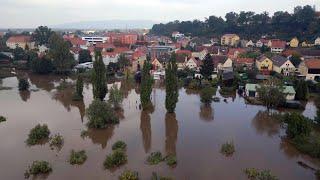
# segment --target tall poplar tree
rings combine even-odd
[[[178,102],[178,98],[179,94],[178,89],[178,83],[177,70],[176,57],[175,53],[173,53],[169,62],[166,67],[165,73],[166,77],[165,79],[166,93],[165,106],[167,110],[168,113],[172,113],[174,112],[176,107],[176,103]]]
[[[142,107],[144,110],[148,108],[151,104],[150,96],[151,96],[153,80],[151,76],[150,71],[152,66],[150,61],[150,56],[147,56],[147,60],[144,63],[142,71],[141,82],[140,86],[141,90],[140,97]]]
[[[95,54],[95,60],[93,64],[92,80],[93,92],[94,99],[99,99],[102,101],[105,97],[108,90],[107,88],[106,81],[106,70],[105,65],[102,59],[101,51],[96,51]]]

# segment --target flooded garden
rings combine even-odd
[[[18,77],[10,77],[2,79],[0,83],[0,114],[8,119],[0,124],[0,179],[23,179],[25,170],[34,160],[46,160],[52,165],[52,173],[37,178],[44,179],[116,179],[125,170],[137,171],[140,179],[150,179],[153,172],[159,175],[176,179],[248,179],[244,171],[247,168],[267,169],[280,179],[315,179],[315,170],[320,168],[320,161],[303,154],[297,150],[283,138],[285,131],[278,122],[273,120],[268,114],[265,107],[246,104],[245,100],[237,94],[230,97],[223,97],[217,91],[217,96],[221,98],[221,102],[213,102],[210,106],[206,106],[201,103],[198,92],[180,88],[178,101],[175,113],[167,115],[165,107],[165,89],[160,82],[155,83],[152,92],[152,100],[153,108],[148,111],[141,111],[139,86],[132,82],[121,81],[113,83],[118,85],[124,96],[121,109],[115,111],[120,120],[119,124],[100,130],[88,129],[86,125],[88,121],[85,110],[93,100],[91,83],[84,83],[84,101],[72,101],[73,88],[67,87],[61,88],[61,83],[74,83],[73,79],[50,75],[43,76],[25,73],[30,83],[30,90],[23,92],[18,90]],[[64,139],[63,147],[57,149],[51,147],[47,141],[35,146],[30,146],[25,143],[30,130],[39,124],[48,124],[51,134],[60,134]],[[118,168],[104,169],[103,165],[106,156],[112,152],[112,145],[119,140],[126,143],[127,162]],[[175,166],[168,166],[165,161],[155,165],[147,164],[147,157],[153,152],[161,152],[163,156],[175,153],[177,161]],[[71,165],[68,161],[72,149],[79,151],[84,149],[88,158],[82,165]],[[312,119],[317,112],[313,101],[308,101],[304,110],[299,112]],[[225,156],[220,151],[222,145],[227,142],[233,142],[235,151],[232,156]],[[108,83],[109,88],[113,85]]]

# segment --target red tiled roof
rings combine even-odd
[[[310,69],[320,69],[320,59],[308,59],[310,60],[305,60],[305,62],[306,66]]]
[[[116,48],[115,47],[113,44],[107,43],[97,42],[96,45],[97,48],[112,49]]]
[[[271,47],[274,48],[285,48],[286,44],[286,42],[285,41],[277,40],[272,40],[271,43],[272,43]]]
[[[177,53],[175,54],[184,54],[188,56],[189,58],[191,56],[192,52],[189,50],[179,50],[175,52]]]
[[[70,41],[73,46],[81,46],[86,45],[86,41],[83,40],[79,38],[66,38],[67,41]]]
[[[253,64],[254,63],[254,59],[252,58],[237,58],[233,60],[236,64]]]
[[[228,52],[228,56],[234,56],[236,52],[240,53],[244,53],[247,51],[245,49],[241,48],[230,48]]]
[[[28,36],[21,35],[17,36],[11,36],[7,41],[7,42],[12,43],[17,43],[21,42],[25,43],[27,42],[31,42],[31,36]]]

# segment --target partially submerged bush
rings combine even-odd
[[[152,174],[151,180],[173,180],[173,178],[156,175],[158,174],[154,172]]]
[[[99,100],[94,100],[89,106],[86,111],[89,121],[87,124],[89,128],[99,128],[97,129],[105,128],[109,125],[111,124],[115,124],[119,122],[119,119],[116,117],[114,112],[110,104]]]
[[[200,98],[201,102],[207,104],[211,104],[212,100],[213,100],[212,97],[216,92],[216,89],[212,87],[206,87],[202,89],[200,93]]]
[[[29,84],[28,80],[26,79],[19,79],[18,87],[20,91],[28,90],[30,85]]]
[[[109,169],[118,167],[126,163],[127,161],[127,156],[124,151],[119,150],[115,150],[112,154],[106,156],[106,158],[104,162],[104,165],[105,169]]]
[[[29,145],[34,145],[39,143],[44,140],[45,140],[49,137],[50,133],[50,132],[47,125],[45,124],[41,126],[39,123],[38,125],[37,125],[32,129],[31,129],[26,142]]]
[[[88,130],[82,130],[80,135],[83,139],[84,138],[88,135]]]
[[[125,171],[119,176],[119,180],[136,180],[140,179],[138,177],[138,172],[134,171],[127,170]]]
[[[4,116],[0,116],[0,122],[2,122],[6,121],[6,118]]]
[[[120,150],[124,151],[126,148],[126,143],[122,141],[118,141],[114,143],[112,147],[112,150]]]
[[[51,172],[52,170],[52,168],[50,164],[46,161],[33,161],[32,165],[27,169],[25,173],[25,177],[27,178],[30,176],[28,175],[33,175],[46,174]]]
[[[276,180],[279,179],[275,176],[271,174],[270,170],[265,170],[259,171],[258,169],[252,168],[248,168],[244,170],[245,174],[246,174],[248,179],[257,180]]]
[[[62,147],[64,142],[64,138],[59,134],[55,134],[54,136],[50,138],[50,147],[53,147],[51,148],[55,147],[60,148]]]
[[[121,91],[120,91],[116,85],[113,85],[111,89],[110,88],[109,99],[108,101],[112,104],[114,108],[118,108],[120,107],[123,100],[123,96]]]
[[[72,150],[71,153],[70,158],[69,160],[70,164],[75,165],[73,164],[78,164],[78,165],[82,164],[86,161],[87,157],[86,152],[84,150],[78,151],[76,151]]]
[[[164,160],[162,156],[161,152],[157,151],[159,152],[153,152],[149,155],[151,156],[148,156],[147,161],[150,165],[155,165],[163,161]]]
[[[167,165],[171,167],[174,167],[177,163],[177,159],[175,155],[168,155],[165,159]]]
[[[286,114],[284,118],[284,121],[288,124],[286,132],[289,138],[294,138],[297,136],[309,136],[311,131],[311,121],[306,118],[302,115],[297,113],[292,113],[290,114]]]
[[[226,142],[226,143],[222,145],[220,152],[226,156],[230,156],[231,155],[235,152],[235,148],[233,142]]]

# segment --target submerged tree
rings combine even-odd
[[[308,98],[308,94],[309,94],[308,90],[308,86],[307,82],[303,80],[299,80],[297,83],[296,88],[296,96],[295,96],[297,100],[307,100]]]
[[[108,101],[112,104],[114,108],[118,108],[120,107],[123,100],[123,95],[122,93],[117,86],[117,85],[114,84],[111,88],[110,91],[109,95],[109,99]]]
[[[55,33],[53,33],[50,38],[49,41],[50,48],[49,53],[49,58],[50,56],[53,61],[53,64],[57,73],[66,73],[70,72],[72,68],[75,64],[75,61],[73,56],[70,52],[70,47],[68,43],[59,35]]]
[[[106,70],[105,65],[102,59],[102,56],[100,51],[96,51],[95,54],[95,60],[93,64],[92,78],[93,94],[94,98],[97,99],[103,100],[105,97],[108,90],[106,84]]]
[[[166,89],[166,93],[165,106],[167,110],[169,113],[173,113],[174,112],[176,107],[176,103],[178,102],[178,98],[179,94],[178,89],[178,81],[177,72],[176,55],[173,53],[169,62],[167,65],[165,73],[166,75],[165,83]]]
[[[145,62],[143,66],[141,80],[140,88],[141,88],[140,98],[142,107],[143,109],[147,109],[151,104],[150,95],[151,95],[152,89],[153,80],[151,76],[150,71],[152,66],[150,62],[150,57],[148,56],[146,61]]]
[[[274,79],[272,79],[261,85],[257,90],[259,96],[259,100],[266,106],[268,110],[272,108],[276,108],[277,107],[285,101],[285,95],[283,92],[283,87],[280,82],[279,82]]]
[[[73,99],[75,100],[79,100],[83,99],[83,85],[84,87],[83,83],[83,79],[79,74],[76,82],[76,87]]]

